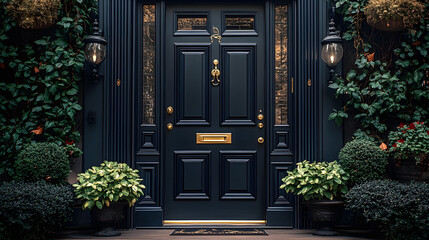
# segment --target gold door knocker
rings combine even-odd
[[[219,44],[221,42],[221,38],[222,38],[219,33],[220,33],[218,28],[214,26],[213,27],[213,33],[210,37],[211,41],[211,43],[213,43],[213,39],[218,39]]]
[[[216,58],[213,62],[213,63],[215,67],[211,72],[211,74],[213,78],[211,81],[211,84],[214,86],[219,86],[220,82],[219,75],[220,77],[220,71],[217,67],[217,66],[219,62]]]

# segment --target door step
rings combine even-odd
[[[164,220],[163,222],[163,226],[166,227],[190,227],[211,226],[220,226],[224,227],[228,226],[237,227],[250,227],[248,226],[258,227],[265,226],[266,224],[266,220]]]

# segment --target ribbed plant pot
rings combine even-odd
[[[117,223],[123,220],[124,216],[124,207],[129,203],[126,201],[120,201],[116,202],[112,202],[109,207],[103,206],[102,210],[97,208],[98,207],[93,207],[90,212],[91,216],[91,221],[96,227],[101,230],[97,232],[93,235],[103,237],[118,236],[122,234],[118,231],[115,231],[115,227]]]
[[[381,31],[390,32],[398,32],[403,31],[406,29],[402,21],[400,20],[393,19],[387,20],[374,20],[374,18],[370,16],[368,16],[367,19],[367,23],[374,28]]]
[[[425,182],[429,182],[429,172],[427,169],[423,169],[419,166],[416,165],[416,161],[413,156],[409,158],[400,160],[400,162],[396,162],[392,160],[389,165],[389,174],[391,178],[397,180],[401,182],[407,183],[413,181]]]
[[[312,222],[316,224],[317,228],[313,235],[324,236],[336,236],[340,234],[334,230],[334,226],[338,223],[341,218],[342,213],[344,208],[344,201],[328,200],[311,200],[309,201],[303,201],[302,204],[308,208]]]

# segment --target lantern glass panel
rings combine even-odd
[[[106,49],[105,45],[98,43],[88,43],[85,45],[85,49],[84,56],[85,54],[85,59],[93,64],[97,65],[101,63],[104,59],[106,54]]]
[[[329,66],[332,67],[337,65],[341,60],[343,56],[343,48],[341,44],[337,43],[330,43],[322,45],[322,49],[321,56],[323,61]]]

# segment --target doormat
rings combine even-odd
[[[178,228],[180,229],[176,229],[169,235],[267,235],[269,234],[262,229],[250,228]]]

